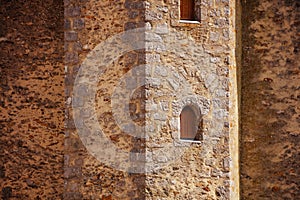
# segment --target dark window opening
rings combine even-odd
[[[193,0],[181,0],[180,3],[180,19],[183,20],[189,20],[194,21],[196,20],[195,9],[195,1]]]
[[[199,119],[192,108],[189,106],[185,106],[180,115],[180,139],[184,140],[201,141],[202,139],[202,118],[200,121]]]

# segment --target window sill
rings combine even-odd
[[[181,139],[178,141],[183,142],[196,143],[197,143],[201,144],[202,142],[203,141],[195,140],[191,140]]]
[[[195,20],[179,20],[179,23],[187,23],[196,24],[200,24],[200,22]]]
[[[203,25],[200,21],[192,20],[179,20],[171,19],[171,25],[175,27],[201,27]]]

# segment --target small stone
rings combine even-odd
[[[210,32],[210,40],[214,42],[217,42],[218,41],[220,36],[219,33],[215,32]]]
[[[157,66],[156,65],[155,70],[156,75],[166,77],[168,74],[168,72],[166,68],[162,66]]]
[[[82,18],[78,19],[74,19],[73,25],[74,27],[74,29],[80,29],[84,28],[85,24],[85,20]]]
[[[163,24],[158,24],[156,27],[155,32],[158,34],[168,34],[169,32],[168,24],[166,23],[161,23]]]
[[[176,81],[172,79],[168,79],[168,81],[171,86],[175,91],[179,88],[180,84]]]
[[[168,12],[168,7],[158,7],[158,10],[166,13]]]
[[[163,156],[158,156],[157,159],[158,162],[161,163],[166,163],[168,161],[167,157]]]
[[[74,31],[67,31],[69,32],[65,32],[65,40],[68,41],[76,41],[78,38],[78,33]]]
[[[224,158],[223,161],[223,167],[225,171],[229,171],[230,167],[231,158],[227,157],[228,158]]]
[[[153,63],[160,62],[160,55],[158,54],[146,54],[146,62],[149,63]]]
[[[128,17],[132,19],[133,19],[137,17],[139,12],[137,11],[133,11],[133,10],[129,12],[128,13]]]
[[[146,9],[145,16],[145,20],[149,21],[160,20],[162,19],[162,15],[163,14],[154,12],[147,10]]]
[[[151,33],[146,32],[145,35],[145,37],[146,41],[153,42],[162,42],[162,40],[161,36],[160,36],[157,34],[153,33],[149,32]]]
[[[164,111],[168,111],[169,110],[169,106],[167,101],[161,101],[160,104],[161,109]]]
[[[151,30],[152,28],[152,26],[150,22],[146,22],[145,25],[145,29],[147,30]]]
[[[206,165],[211,167],[215,165],[215,160],[213,159],[209,159],[205,160],[205,165]]]
[[[77,63],[79,58],[78,57],[78,53],[76,52],[66,52],[65,55],[65,63],[73,63],[73,64]]]
[[[64,29],[66,30],[71,29],[71,21],[69,19],[65,19],[64,24]],[[1,42],[1,37],[0,40]]]
[[[166,121],[167,119],[166,115],[161,113],[155,113],[153,117],[154,117],[155,120]]]
[[[220,62],[220,58],[218,57],[211,57],[210,60],[211,63],[215,63]]]
[[[69,8],[65,8],[65,17],[75,17],[80,15],[80,8],[78,7],[67,7]]]

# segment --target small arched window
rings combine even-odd
[[[195,1],[193,0],[180,0],[180,19],[183,20],[189,20],[193,21],[196,20],[195,11]]]
[[[185,106],[182,111],[180,115],[180,139],[185,140],[189,140],[200,141],[202,138],[202,127],[202,121],[200,121],[198,116],[197,116],[195,112],[191,106]]]

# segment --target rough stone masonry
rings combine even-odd
[[[180,21],[180,0],[103,0],[78,0],[12,1],[2,0],[0,4],[0,154],[0,199],[197,199],[296,199],[300,196],[299,163],[299,84],[299,1],[259,0],[248,1],[212,0],[195,0],[197,21]],[[194,109],[201,128],[201,136],[198,141],[188,142],[180,139],[180,113],[186,105]],[[118,151],[109,151],[114,147]]]
[[[68,2],[65,15],[68,27],[65,33],[67,48],[66,55],[69,78],[80,77],[83,73],[79,68],[90,66],[92,73],[86,73],[86,77],[78,80],[87,83],[86,90],[76,90],[77,97],[72,99],[72,90],[74,86],[71,81],[67,96],[71,100],[67,110],[72,126],[67,126],[69,132],[66,141],[67,174],[65,198],[79,198],[95,199],[99,198],[126,199],[198,199],[199,197],[209,199],[228,199],[236,194],[229,187],[234,187],[237,175],[232,170],[232,151],[229,144],[237,141],[237,132],[230,134],[230,127],[233,131],[237,125],[233,120],[230,124],[229,112],[236,116],[236,96],[230,94],[230,85],[234,86],[237,83],[229,78],[235,76],[235,57],[234,52],[235,42],[232,38],[234,23],[230,8],[233,3],[226,1],[195,1],[201,9],[201,20],[195,23],[185,23],[179,21],[179,1],[127,1],[105,2],[104,1]],[[90,122],[94,115],[89,103],[85,104],[80,96],[85,96],[97,86],[95,98],[96,115],[103,134],[121,151],[131,152],[129,158],[131,164],[120,162],[125,171],[119,171],[113,168],[104,156],[97,159],[97,153],[103,155],[96,145],[101,143],[92,132],[96,129]],[[192,105],[198,109],[201,114],[203,132],[201,141],[191,143],[180,140],[179,121],[181,110],[188,105]],[[136,33],[127,37],[134,42],[125,48],[113,39],[119,49],[128,48],[133,50],[119,55],[109,38],[141,28],[142,34]],[[109,66],[93,68],[100,56],[100,62],[114,60]],[[89,131],[78,128],[83,123],[76,123],[78,117],[82,118]],[[72,107],[75,103],[76,130],[72,121]],[[84,20],[84,27],[76,28],[74,21]],[[91,82],[96,71],[101,71],[96,77],[98,84],[94,86]],[[140,131],[144,137],[135,137],[134,133]],[[91,156],[83,146],[87,147],[95,156]],[[78,136],[85,138],[82,145]],[[109,146],[104,144],[102,148],[109,150]],[[98,46],[103,43],[107,44],[103,48]],[[128,171],[145,173],[128,173]],[[79,165],[75,162],[79,159]],[[128,114],[129,118],[123,117]]]

